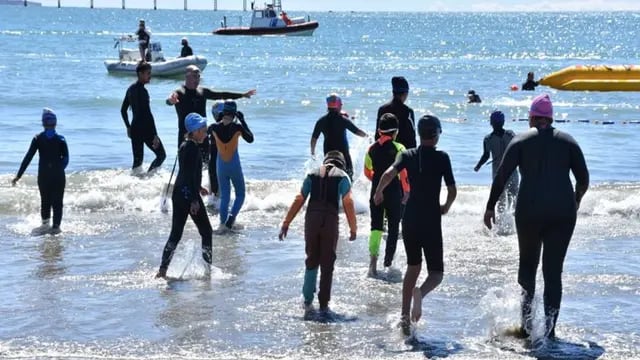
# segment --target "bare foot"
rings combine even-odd
[[[411,319],[413,322],[417,322],[420,320],[422,313],[422,295],[421,291],[419,287],[415,287],[413,291],[413,297],[411,313]]]

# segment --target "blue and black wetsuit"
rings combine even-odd
[[[394,114],[398,120],[398,133],[395,141],[403,145],[407,149],[415,148],[417,144],[416,141],[415,118],[414,111],[400,100],[394,97],[395,98],[383,105],[378,109],[377,118],[375,137],[376,141],[380,137],[379,130],[380,119],[384,113],[389,113]]]
[[[475,168],[478,168],[486,163],[490,156],[492,159],[492,176],[495,177],[500,164],[502,160],[507,147],[511,141],[515,136],[514,132],[510,130],[498,129],[485,136],[483,143],[483,153]],[[506,185],[506,191],[500,196],[498,209],[499,213],[505,211],[510,208],[510,204],[514,204],[518,190],[518,186],[519,178],[518,174],[515,170]]]
[[[411,190],[402,221],[402,232],[408,265],[421,265],[423,252],[426,260],[428,271],[444,272],[443,257],[443,243],[441,221],[440,194],[443,179],[447,186],[455,185],[450,159],[446,152],[439,151],[432,147],[421,146],[402,152],[392,166],[399,172],[406,168]]]
[[[121,107],[121,115],[126,126],[130,132],[133,156],[133,163],[132,168],[136,168],[142,165],[144,157],[144,144],[153,151],[156,157],[149,167],[148,172],[160,166],[166,158],[166,153],[160,140],[157,148],[152,148],[153,140],[157,136],[157,132],[154,119],[150,109],[150,100],[148,92],[142,83],[138,81],[129,87],[127,91]],[[132,119],[130,124],[128,117],[128,109],[130,106],[132,110]]]
[[[205,261],[210,265],[212,261],[212,228],[203,202],[200,194],[202,171],[202,159],[198,144],[189,139],[181,144],[178,155],[179,161],[179,171],[174,186],[172,196],[173,213],[172,214],[172,225],[169,238],[164,248],[160,269],[166,271],[169,265],[175,250],[182,236],[187,216],[191,216],[202,238],[202,254]],[[199,210],[195,215],[190,213],[191,204],[195,202],[199,203]]]
[[[221,223],[226,223],[232,225],[242,206],[245,198],[245,182],[238,151],[239,139],[241,136],[246,142],[251,143],[254,141],[254,137],[247,125],[241,112],[237,112],[240,123],[232,122],[228,124],[221,122],[211,124],[207,131],[214,137],[217,150],[217,176],[220,189],[220,205],[219,214]],[[231,187],[232,182],[235,192],[235,199],[230,213],[229,210]]]
[[[312,135],[312,139],[318,139],[321,133],[324,137],[323,150],[325,155],[330,151],[335,150],[340,151],[345,158],[346,166],[345,170],[351,179],[353,178],[353,165],[349,150],[349,145],[347,141],[346,130],[348,130],[355,134],[360,130],[350,119],[346,118],[337,111],[333,110],[329,110],[327,114],[319,119],[316,123]]]
[[[67,143],[64,137],[56,133],[55,129],[47,129],[34,137],[17,173],[16,178],[20,178],[30,163],[36,152],[39,152],[39,161],[37,181],[41,199],[41,217],[43,221],[48,221],[51,217],[51,213],[53,209],[53,228],[59,228],[62,218],[64,190],[66,182],[65,169],[69,161],[69,155]]]
[[[531,319],[531,304],[535,291],[536,273],[542,248],[542,266],[544,281],[544,295],[545,313],[550,321],[549,332],[553,335],[561,301],[562,291],[562,282],[561,277],[566,252],[576,223],[577,207],[589,184],[589,174],[583,154],[578,144],[570,135],[550,127],[543,129],[532,128],[514,138],[507,149],[493,182],[489,199],[487,203],[487,210],[493,210],[508,180],[517,166],[520,170],[521,180],[515,214],[520,253],[518,281],[525,293],[522,310],[523,319]],[[575,192],[568,172],[572,172],[576,180]]]

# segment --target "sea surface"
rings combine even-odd
[[[249,22],[249,12],[4,7],[0,8],[0,134],[0,290],[0,358],[57,359],[298,359],[421,358],[484,359],[640,359],[640,125],[639,96],[631,92],[562,92],[542,87],[534,92],[510,91],[511,84],[521,85],[530,70],[538,77],[574,64],[635,64],[640,56],[639,13],[309,13],[321,25],[312,37],[223,37],[210,34],[225,14],[230,25]],[[443,285],[424,299],[423,316],[411,341],[404,340],[398,328],[402,274],[407,261],[401,244],[392,269],[381,279],[368,279],[369,183],[361,173],[368,140],[348,135],[357,175],[354,184],[359,229],[357,241],[348,243],[343,218],[331,302],[341,321],[329,323],[302,321],[301,295],[304,267],[303,214],[297,216],[285,241],[277,241],[278,228],[307,171],[319,163],[309,156],[309,140],[314,123],[325,111],[324,96],[337,91],[357,126],[372,134],[378,107],[391,98],[391,76],[404,75],[410,82],[409,104],[418,117],[431,112],[444,122],[439,148],[450,154],[459,194],[449,214],[443,217],[445,270]],[[102,61],[117,56],[113,38],[135,31],[138,18],[145,18],[155,41],[161,41],[165,56],[179,55],[181,38],[187,36],[195,52],[209,59],[201,84],[220,90],[241,91],[257,88],[257,95],[238,103],[256,137],[254,144],[241,143],[240,152],[248,187],[247,199],[238,221],[245,229],[230,235],[214,237],[214,267],[209,278],[204,275],[196,228],[189,222],[168,274],[180,280],[169,282],[153,279],[170,229],[170,214],[161,213],[160,202],[175,159],[177,124],[175,110],[163,102],[182,79],[154,79],[147,85],[158,130],[169,156],[159,172],[145,179],[131,175],[131,149],[120,114],[121,99],[134,78],[108,75]],[[578,221],[565,264],[563,301],[558,330],[559,342],[521,342],[505,334],[518,323],[517,238],[484,229],[481,221],[491,179],[490,166],[472,171],[482,152],[482,138],[491,131],[487,118],[494,108],[508,115],[506,127],[520,133],[527,129],[527,110],[532,98],[545,90],[552,97],[557,127],[573,135],[584,151],[593,182],[580,207]],[[33,237],[30,230],[39,224],[39,196],[36,183],[37,155],[16,188],[9,186],[35,133],[41,132],[40,113],[46,105],[58,114],[58,132],[66,137],[70,149],[62,235]],[[472,88],[483,98],[482,104],[467,104],[465,94]],[[543,308],[539,305],[535,334],[541,334]],[[541,274],[536,299],[542,302]],[[146,151],[145,167],[153,155]]]

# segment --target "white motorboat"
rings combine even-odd
[[[196,65],[200,70],[204,70],[207,64],[206,57],[195,55],[185,57],[167,58],[163,56],[161,44],[158,42],[151,42],[149,48],[151,57],[150,61],[152,76],[170,77],[184,74],[187,66],[192,65]],[[123,42],[135,42],[134,36],[126,36],[116,40],[114,47],[118,47],[119,59],[109,59],[104,61],[105,67],[110,74],[115,74],[136,75],[136,68],[140,61],[140,54],[139,49],[129,49],[123,47]]]
[[[319,25],[318,21],[312,21],[308,18],[302,17],[289,18],[282,8],[280,0],[273,0],[272,4],[266,4],[264,8],[253,8],[251,23],[250,27],[236,26],[238,27],[227,26],[226,15],[223,19],[222,26],[212,32],[217,35],[287,35],[310,36]]]

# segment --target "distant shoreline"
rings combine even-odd
[[[0,5],[9,5],[20,6],[24,6],[25,1],[23,0],[0,0]],[[42,6],[42,3],[34,1],[27,1],[27,6]]]

